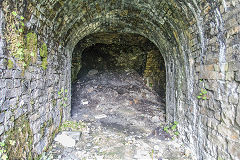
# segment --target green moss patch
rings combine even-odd
[[[8,62],[8,66],[7,64],[8,69],[12,69],[14,65],[13,60],[12,62],[9,58]]]
[[[48,52],[46,43],[43,43],[40,49],[40,56],[44,58],[45,57],[47,57],[47,52]]]
[[[32,159],[32,157],[33,157],[31,152],[32,150],[33,136],[28,119],[27,118],[26,119],[27,115],[23,115],[13,122],[15,123],[15,124],[13,128],[9,130],[6,134],[8,136],[5,142],[6,142],[7,148],[8,157],[11,159]]]
[[[78,131],[82,131],[84,127],[85,129],[86,125],[86,124],[80,121],[65,121],[61,126],[61,128],[59,129],[64,130]]]
[[[36,34],[31,32],[26,35],[25,36],[26,31],[25,22],[25,17],[15,8],[14,7],[15,4],[9,1],[4,1],[3,4],[6,15],[5,18],[7,23],[6,24],[6,30],[5,34],[6,40],[8,47],[9,52],[11,57],[15,59],[16,65],[21,67],[23,70],[27,68],[28,67],[30,63],[36,63],[37,55],[37,36]],[[7,63],[9,64],[8,68],[10,69],[12,68],[12,64],[11,62]],[[10,8],[12,8],[10,12],[9,6],[11,6]]]
[[[42,61],[41,67],[45,70],[47,69],[48,61],[47,63],[47,58],[43,58]]]
[[[26,37],[26,42],[25,51],[27,56],[26,59],[27,57],[27,61],[29,64],[31,60],[34,63],[36,63],[37,57],[37,35],[34,33],[31,32],[27,34]]]
[[[47,63],[47,58],[48,54],[47,45],[44,43],[43,43],[40,49],[40,55],[42,59],[42,63],[41,66],[45,71],[47,69],[48,61]]]

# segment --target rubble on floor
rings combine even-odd
[[[78,131],[73,131],[69,127],[57,135],[49,153],[53,156],[53,159],[70,160],[86,160],[97,159],[116,160],[120,159],[125,160],[168,160],[172,159],[177,160],[187,160],[192,159],[190,152],[181,142],[178,138],[178,134],[174,135],[170,134],[166,129],[165,116],[165,105],[164,100],[159,97],[157,93],[153,91],[145,85],[143,79],[134,71],[109,71],[103,72],[91,71],[87,76],[77,81],[72,87],[72,123],[81,123],[83,127],[80,127]],[[167,128],[168,129],[174,128],[177,131],[177,123]]]

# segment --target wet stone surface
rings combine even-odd
[[[95,71],[90,71],[87,76],[77,81],[72,88],[72,121],[84,123],[84,126],[80,132],[72,131],[64,131],[59,133],[52,146],[49,153],[56,159],[72,160],[79,159],[117,159],[130,160],[134,159],[138,160],[143,159],[149,160],[154,159],[160,160],[165,159],[191,159],[189,152],[181,143],[177,138],[173,140],[171,136],[162,129],[165,124],[165,103],[157,94],[145,85],[141,77],[135,71],[110,71],[102,73]],[[62,139],[67,139],[68,143]]]

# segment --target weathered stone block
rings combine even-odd
[[[13,127],[14,126],[14,122],[11,120],[10,120],[4,123],[5,132],[6,131],[7,131]]]
[[[13,98],[9,100],[9,105],[11,106],[15,106],[16,105],[18,101],[17,98]]]
[[[24,77],[26,78],[24,79],[31,80],[32,76],[33,75],[29,72],[25,72]]]
[[[6,111],[5,114],[5,122],[9,120],[12,115],[12,112],[10,111]]]
[[[6,86],[5,79],[0,79],[0,89],[5,87]],[[0,75],[0,77],[1,77],[1,76]]]
[[[39,102],[40,104],[48,102],[47,101],[47,95],[42,95],[44,96],[39,97]]]
[[[0,111],[2,111],[2,109],[1,109],[4,102],[4,98],[0,98],[0,104],[1,108],[0,106]]]
[[[220,68],[218,64],[214,64],[214,71],[219,72],[220,70]]]
[[[3,77],[3,71],[4,70],[0,69],[0,77]]]
[[[240,71],[238,70],[235,74],[234,79],[236,80],[234,81],[240,82]]]
[[[8,70],[4,72],[3,78],[7,79],[11,79],[12,77],[12,70]]]
[[[18,79],[14,79],[14,87],[16,88],[20,87],[21,82],[20,81],[22,80]]]
[[[0,123],[3,123],[5,118],[5,113],[3,112],[4,113],[0,113]]]
[[[228,96],[225,96],[226,92],[225,94],[225,88],[224,90],[223,86],[219,86],[219,88],[216,88],[219,90],[216,92],[214,92],[214,99],[222,102],[225,103],[229,102],[229,100]]]
[[[234,79],[234,72],[233,71],[231,72],[226,72],[226,80],[231,81]]]
[[[33,144],[35,144],[39,142],[41,138],[41,135],[38,133],[34,135],[34,139]]]
[[[30,84],[31,89],[36,89],[37,87],[37,82],[36,81],[32,81]]]
[[[30,102],[30,97],[27,95],[23,95],[22,98],[23,102],[26,104]]]
[[[37,80],[36,84],[37,82],[36,86],[37,85],[38,90],[39,89],[43,89],[44,87],[44,82],[41,80]]]
[[[226,150],[227,146],[226,145],[224,149],[219,148],[217,149],[218,157],[217,155],[218,160],[222,160],[220,159],[224,160],[228,160],[231,159],[229,154]]]
[[[21,95],[25,95],[29,93],[30,93],[29,83],[28,85],[28,83],[24,83],[21,87],[20,85],[20,89]]]
[[[240,84],[237,89],[237,93],[240,93]]]
[[[11,98],[15,98],[21,95],[22,94],[20,86],[19,88],[14,88],[14,91],[13,89],[7,90],[6,97]]]
[[[222,149],[225,149],[226,147],[226,143],[227,145],[226,139],[219,135],[215,135],[211,133],[209,133],[208,137],[209,141],[210,141],[217,146]]]
[[[229,141],[228,144],[228,150],[231,155],[232,158],[238,160],[236,159],[240,159],[240,148],[239,150],[240,146],[240,143],[238,142]]]
[[[13,73],[13,78],[16,79],[20,79],[22,76],[22,71],[18,70],[14,70]]]
[[[233,62],[229,62],[229,67],[228,71],[238,71],[240,67],[240,62],[234,61]]]
[[[234,35],[235,34],[239,33],[240,31],[240,26],[236,26],[234,27],[230,29],[229,29],[227,33],[228,33],[227,35],[228,39],[229,37]]]
[[[0,59],[0,69],[4,69],[4,71],[7,67],[7,60],[5,59]]]
[[[209,127],[215,130],[217,130],[217,126],[219,125],[219,121],[213,118],[209,118],[208,121]]]
[[[13,81],[10,79],[6,79],[5,84],[6,82],[6,87],[9,89],[13,88]]]
[[[19,118],[23,113],[23,109],[20,107],[19,106],[15,112],[15,119]]]
[[[7,90],[6,88],[2,88],[1,90],[0,88],[0,98],[1,98],[5,99]]]
[[[38,89],[35,89],[33,92],[33,97],[31,98],[36,99],[38,99],[36,98],[42,96],[43,93],[42,90]]]
[[[0,125],[0,137],[4,132],[4,126],[2,125]]]
[[[221,116],[222,121],[224,122],[226,126],[229,126],[234,124],[235,112],[234,114],[235,109],[234,105],[226,103],[222,104],[221,105],[222,109]]]
[[[237,112],[236,115],[236,121],[240,127],[240,101],[239,104],[238,104],[236,112]]]
[[[215,71],[210,71],[206,70],[202,72],[205,74],[201,74],[203,75],[199,78],[202,79],[217,80],[222,80],[224,76],[223,74]]]
[[[214,71],[215,70],[214,65],[215,64],[211,64],[209,65],[205,65],[204,69],[210,71]]]
[[[36,153],[41,154],[43,150],[47,143],[47,138],[45,137],[39,141],[34,148],[34,150]]]
[[[0,104],[1,102],[2,104],[0,107],[0,111],[5,111],[9,109],[10,108],[9,105],[9,100],[7,99],[4,100],[3,98],[3,104],[0,100]]]
[[[17,95],[15,91],[13,90],[7,90],[6,93],[6,98],[11,98],[9,99],[16,97],[17,97]]]
[[[220,124],[219,126],[218,124],[218,132],[223,136],[229,139],[231,139],[237,141],[239,138],[239,132],[235,130],[234,129],[229,127],[224,124]]]
[[[221,104],[217,101],[212,98],[209,98],[208,102],[209,102],[207,107],[208,107],[212,110],[216,112],[220,110],[221,108]]]
[[[5,44],[1,38],[0,43],[0,58],[4,58],[5,57],[4,55],[5,51],[4,53],[5,45]],[[3,19],[2,17],[1,19]],[[2,34],[1,35],[2,37]]]
[[[33,132],[33,134],[37,134],[40,130],[40,125],[41,123],[39,118],[38,120],[34,121],[31,128]]]
[[[221,113],[216,111],[214,116],[216,120],[220,121],[221,119]]]
[[[238,104],[239,99],[238,101],[239,97],[238,94],[233,93],[233,95],[232,93],[229,97],[229,100],[230,104]]]
[[[209,83],[206,83],[205,86],[206,89],[209,90],[216,92],[218,91],[218,82],[214,80],[209,80]]]
[[[235,16],[233,17],[227,21],[226,26],[227,29],[231,28],[232,26],[236,26],[238,23]]]

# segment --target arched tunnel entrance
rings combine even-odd
[[[73,100],[77,93],[76,89],[79,83],[84,83],[90,79],[94,77],[98,80],[98,76],[102,76],[106,72],[110,72],[113,74],[123,74],[124,71],[128,74],[122,75],[121,79],[122,78],[127,80],[129,72],[134,72],[139,80],[141,80],[143,86],[138,86],[139,88],[146,87],[152,91],[157,95],[157,101],[161,102],[161,108],[162,112],[166,112],[165,106],[166,84],[166,75],[165,64],[164,59],[158,49],[151,41],[146,38],[142,36],[137,34],[117,33],[96,33],[82,39],[76,46],[73,52],[72,61],[72,98],[72,109],[71,113],[73,117],[76,113],[75,105],[76,101],[81,101],[81,99]],[[111,77],[103,77],[106,78],[106,83],[111,83],[109,79],[107,79]],[[112,79],[121,78],[117,76]],[[117,86],[121,90],[121,87]],[[93,75],[97,75],[96,77]]]
[[[146,84],[154,90],[160,95],[162,100],[166,99],[165,98],[166,87],[166,75],[164,58],[162,56],[159,50],[151,41],[144,37],[140,35],[135,34],[101,33],[97,33],[86,37],[78,43],[74,50],[72,60],[72,82],[74,82],[78,79],[87,75],[90,70],[95,69],[100,71],[113,70],[123,70],[130,69],[134,70],[145,80]],[[105,40],[102,39],[105,38]]]
[[[107,159],[121,159],[132,158],[136,156],[147,159],[151,158],[151,155],[145,151],[150,149],[145,146],[158,146],[161,140],[167,140],[172,139],[178,135],[176,130],[172,129],[172,134],[163,129],[166,124],[166,106],[165,102],[166,88],[166,72],[164,59],[159,50],[150,40],[138,34],[118,33],[96,33],[83,38],[76,46],[73,52],[72,59],[72,101],[71,116],[74,120],[83,122],[91,131],[84,135],[86,139],[79,143],[80,148],[85,148],[89,154],[94,154],[95,151],[94,146],[96,145],[104,150],[106,150],[103,157]],[[166,157],[183,156],[178,153],[172,154],[173,150],[164,154],[165,158]],[[170,145],[161,141],[162,149],[166,150]],[[152,152],[152,157],[158,157],[163,154],[160,151],[155,151],[154,156]],[[176,127],[177,124],[172,124],[172,128]],[[89,144],[88,148],[84,147]]]

